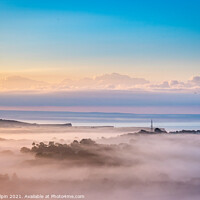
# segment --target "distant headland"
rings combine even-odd
[[[18,121],[14,120],[10,120],[0,119],[0,127],[14,127],[29,126],[62,126],[71,127],[72,125],[71,123],[57,124],[47,124],[31,123]]]

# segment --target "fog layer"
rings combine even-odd
[[[38,129],[37,137],[30,137],[34,134],[30,130],[19,128],[14,130],[10,128],[8,129],[1,129],[0,140],[0,194],[7,194],[81,194],[85,196],[85,199],[108,199],[112,200],[116,199],[157,200],[175,200],[179,199],[188,200],[196,200],[200,198],[200,142],[199,135],[189,134],[155,134],[151,135],[143,134],[127,134],[131,129],[113,129],[105,128],[90,131],[83,128],[77,128],[72,138],[72,132],[66,132],[56,131],[52,134],[47,130]],[[83,140],[83,138],[88,138],[93,134],[96,136],[91,139]],[[16,136],[18,130],[21,134],[20,138]],[[41,144],[46,148],[38,149]],[[109,137],[105,137],[107,131]],[[19,151],[22,147],[26,148]],[[24,138],[22,137],[24,132]]]

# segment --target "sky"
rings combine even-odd
[[[83,112],[96,112],[119,113],[153,114],[200,114],[200,94],[176,93],[144,92],[120,91],[106,90],[96,91],[74,91],[62,92],[40,93],[21,92],[5,93],[0,93],[0,110],[11,110],[34,111],[60,111]]]
[[[200,87],[200,14],[199,10],[200,4],[199,0],[150,0],[138,0],[132,1],[126,0],[110,1],[74,0],[0,0],[0,95],[9,95],[14,91],[27,92],[31,93],[38,92],[43,93],[47,92],[51,93],[82,90],[94,90],[93,96],[97,90],[126,90],[138,95],[137,91],[147,91],[154,95],[156,103],[157,93],[187,93],[187,95],[195,94],[199,95]],[[0,99],[0,106],[7,107],[16,105],[5,105]],[[196,109],[186,108],[189,113],[196,112]],[[193,106],[193,101],[189,101],[187,107]],[[103,100],[102,106],[108,106]]]
[[[200,17],[199,10],[200,2],[197,0],[185,1],[187,0],[169,0],[165,1],[151,0],[130,1],[126,0],[120,1],[61,0],[57,1],[53,0],[0,0],[0,39],[1,43],[0,52],[0,65],[2,74],[13,74],[24,75],[38,79],[43,79],[52,82],[58,81],[67,77],[74,78],[90,77],[101,74],[108,73],[119,73],[128,74],[135,77],[141,77],[155,81],[160,81],[164,79],[171,80],[171,79],[186,80],[199,74],[200,55]]]

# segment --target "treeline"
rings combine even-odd
[[[196,134],[200,134],[200,130],[180,130],[182,131],[177,131],[171,132],[169,133],[173,133],[174,135],[174,133],[181,134],[185,133]]]
[[[32,148],[23,147],[21,148],[21,152],[26,153],[34,153],[37,159],[38,158],[47,158],[61,160],[66,160],[76,162],[83,164],[107,165],[120,165],[122,161],[122,158],[120,154],[121,150],[127,150],[131,148],[131,146],[127,144],[114,145],[110,145],[98,144],[94,141],[90,139],[82,139],[79,143],[76,139],[70,144],[64,144],[56,143],[52,141],[47,144],[41,142],[37,144],[35,143],[32,144]]]

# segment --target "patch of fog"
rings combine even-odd
[[[21,136],[17,138],[18,133],[14,134],[11,130],[6,130],[0,137],[5,139],[0,139],[0,193],[11,193],[25,194],[23,193],[49,194],[53,193],[58,194],[85,194],[85,199],[94,200],[107,199],[112,200],[116,199],[165,200],[175,200],[179,199],[186,200],[195,200],[200,199],[200,139],[199,135],[189,134],[178,135],[166,134],[150,135],[134,134],[124,135],[128,130],[111,130],[109,128],[96,131],[89,131],[84,129],[72,131],[68,134],[61,131],[56,134],[56,129],[52,134],[48,135],[49,130],[42,129],[33,137],[35,130],[25,130],[21,129]],[[101,160],[100,164],[95,164],[88,159],[84,160],[84,164],[74,161],[73,157],[63,159],[39,157],[35,156],[35,153],[21,153],[20,148],[24,146],[30,148],[32,147],[32,142],[44,142],[53,141],[68,144],[75,139],[79,141],[83,138],[89,138],[92,134],[96,135],[91,138],[96,140],[98,147],[85,146],[88,153],[101,155],[95,158]],[[114,160],[117,159],[117,165],[110,164],[110,159]],[[106,151],[104,147],[111,147],[111,151]],[[124,145],[119,143],[125,143]]]
[[[99,139],[103,137],[115,137],[122,134],[129,132],[136,132],[140,130],[142,128],[132,127],[124,127],[119,128],[111,127],[97,127],[99,128],[91,127],[61,127],[46,126],[44,127],[40,126],[36,127],[27,127],[5,128],[0,128],[0,137],[2,137],[6,139],[29,140],[34,141],[48,141],[53,140],[59,142],[65,142],[69,143],[73,141],[74,140],[80,140],[83,138],[90,138],[95,140]],[[147,128],[143,128],[147,130],[149,129]]]

